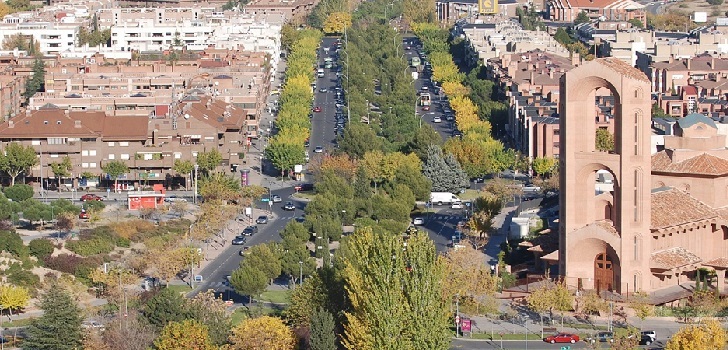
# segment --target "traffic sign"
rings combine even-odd
[[[264,202],[268,202],[271,200],[268,198],[262,198],[261,201]]]
[[[563,346],[562,345],[561,350],[571,350],[571,347],[569,346]]]
[[[458,316],[460,315],[456,316],[455,321],[456,324],[459,324],[460,322],[460,316]]]

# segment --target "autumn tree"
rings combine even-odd
[[[665,350],[690,350],[713,349],[724,349],[726,342],[726,333],[719,321],[713,320],[704,320],[701,324],[690,325],[683,327],[668,340]]]
[[[200,196],[206,201],[219,201],[224,204],[236,200],[240,197],[240,188],[241,190],[240,180],[234,176],[229,176],[227,173],[219,172],[209,174],[199,181],[198,188]]]
[[[16,178],[21,174],[27,174],[34,165],[38,164],[38,157],[33,146],[24,146],[16,142],[11,142],[4,147],[4,152],[0,152],[0,169],[10,176],[11,186],[15,185]]]
[[[123,161],[119,160],[113,160],[103,164],[101,168],[109,177],[109,178],[114,180],[114,190],[116,194],[118,191],[118,178],[123,175],[129,172],[129,168],[127,164]]]
[[[20,286],[6,285],[0,285],[0,305],[4,306],[0,312],[7,310],[10,316],[15,311],[16,313],[26,307],[30,299],[30,295],[28,289]]]
[[[216,346],[221,346],[227,343],[227,339],[231,326],[231,321],[226,311],[227,307],[224,301],[220,298],[215,297],[214,291],[208,290],[208,291],[199,293],[187,301],[187,309],[188,317],[198,321],[208,327],[209,338],[211,343]]]
[[[218,167],[222,161],[222,156],[220,152],[215,148],[211,149],[211,150],[203,152],[199,152],[197,155],[196,162],[203,174],[208,174]]]
[[[497,305],[495,297],[495,293],[497,290],[497,278],[491,274],[490,266],[485,263],[486,258],[484,254],[468,245],[462,248],[448,251],[444,258],[445,272],[444,283],[447,295],[453,297],[457,296],[460,300],[462,306],[466,312],[480,315],[483,314],[493,313],[497,311]]]
[[[594,291],[584,291],[576,298],[577,304],[577,311],[584,315],[597,315],[601,312],[607,310],[608,306],[607,301],[603,299]]]
[[[652,316],[654,313],[654,305],[650,304],[649,295],[643,292],[635,292],[630,300],[629,307],[634,310],[636,316],[640,319],[641,323],[644,322],[645,318]],[[640,328],[643,326],[641,324]]]
[[[324,23],[323,28],[324,33],[329,34],[338,34],[343,33],[345,29],[351,26],[352,22],[352,18],[350,13],[346,12],[332,12],[328,17]]]
[[[156,336],[155,328],[147,323],[139,314],[137,310],[130,308],[125,316],[119,315],[114,319],[106,324],[105,330],[103,334],[104,343],[109,346],[109,350],[145,350],[150,349]],[[123,322],[119,322],[121,317],[123,317]]]
[[[598,151],[607,152],[613,151],[615,146],[614,144],[615,142],[614,135],[607,130],[609,129],[601,128],[596,129],[595,147]]]
[[[232,330],[229,340],[231,344],[229,349],[236,350],[255,350],[264,349],[293,350],[296,345],[296,340],[293,332],[279,318],[267,316],[255,318],[245,320],[235,327]]]
[[[549,312],[551,320],[553,317],[553,312],[558,310],[561,314],[563,323],[563,313],[573,308],[574,298],[570,291],[567,288],[565,284],[561,283],[554,284],[550,283],[544,283],[534,290],[526,299],[528,306],[535,312],[541,316],[541,322],[543,325],[543,313]]]
[[[549,157],[538,157],[533,159],[532,166],[533,171],[536,175],[540,176],[544,176],[551,173],[557,165],[557,161],[553,158]]]
[[[199,350],[213,350],[215,348],[210,341],[207,327],[195,320],[190,319],[179,322],[172,322],[166,325],[162,330],[160,335],[154,343],[156,349],[161,350],[196,349]]]
[[[26,337],[22,346],[23,349],[44,350],[72,350],[76,349],[82,345],[82,329],[81,325],[83,318],[80,309],[70,295],[64,290],[55,286],[51,286],[41,298],[40,307],[44,312],[42,316],[34,320],[26,330]]]

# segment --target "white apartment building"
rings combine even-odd
[[[6,16],[4,20],[0,25],[0,40],[4,41],[13,36],[20,34],[27,36],[32,36],[34,40],[40,47],[41,52],[51,55],[60,53],[74,47],[77,39],[77,33],[80,23],[74,21],[60,22],[55,23],[51,22],[23,22],[20,17]]]

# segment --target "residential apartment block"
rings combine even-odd
[[[103,176],[102,168],[107,161],[122,160],[131,170],[119,178],[122,184],[138,187],[141,181],[149,183],[162,183],[167,187],[182,185],[187,174],[177,174],[172,169],[176,160],[195,160],[197,153],[217,149],[223,156],[222,169],[234,169],[245,162],[244,153],[249,143],[246,138],[247,111],[234,105],[204,95],[190,94],[173,103],[169,111],[162,116],[151,118],[147,116],[110,116],[101,111],[73,111],[56,108],[45,108],[22,115],[0,124],[0,148],[11,142],[17,142],[34,147],[42,162],[32,169],[30,179],[47,183],[53,179],[53,174],[47,172],[49,162],[58,162],[68,155],[73,166],[69,179],[63,179],[69,185],[78,186],[83,172]],[[103,186],[111,186],[108,180]]]
[[[579,13],[584,12],[592,19],[599,19],[605,21],[626,21],[632,19],[637,19],[646,24],[646,16],[643,5],[631,0],[546,0],[546,15],[548,19],[558,22],[573,22],[577,17]]]

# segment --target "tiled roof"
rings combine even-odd
[[[712,175],[716,176],[728,174],[728,160],[705,153],[696,156],[677,163],[673,163],[671,158],[664,150],[653,155],[651,161],[651,170],[655,172],[693,174]]]
[[[704,262],[703,265],[708,266],[720,268],[728,268],[728,257],[720,257],[706,262]]]
[[[668,249],[655,252],[651,254],[650,268],[665,270],[669,270],[692,264],[700,263],[703,260],[683,247],[674,247]]]
[[[683,118],[678,119],[677,124],[683,129],[689,128],[691,126],[696,124],[701,123],[705,124],[715,129],[718,129],[714,121],[706,116],[700,113],[691,113]]]
[[[695,86],[687,85],[688,86],[684,86],[683,89],[687,95],[697,95],[698,92],[696,87]]]
[[[686,193],[680,190],[672,188],[658,191],[651,193],[651,229],[656,230],[664,228],[677,226],[688,223],[703,220],[707,220],[720,217],[717,211]]]
[[[611,69],[616,71],[629,78],[642,81],[649,82],[649,80],[645,74],[627,63],[619,59],[612,57],[606,57],[608,58],[595,59],[594,61],[599,63]]]
[[[72,111],[67,114],[64,110],[59,109],[35,110],[29,115],[23,115],[12,119],[8,122],[0,124],[0,137],[22,139],[56,137],[70,137],[74,138],[93,137],[100,137],[104,140],[146,140],[148,129],[148,117],[142,116],[135,116],[113,117],[107,116],[101,111]]]

